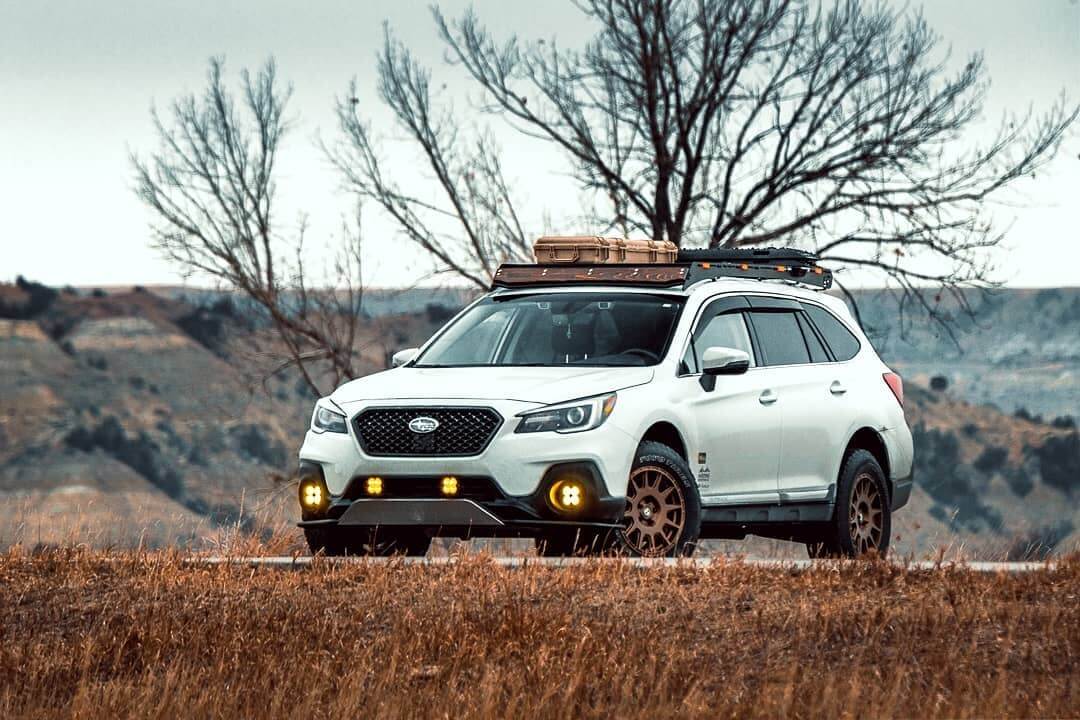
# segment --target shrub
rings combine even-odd
[[[284,446],[276,440],[267,438],[268,434],[262,426],[254,424],[240,424],[230,428],[228,434],[233,443],[240,452],[261,463],[275,467],[284,467],[287,462],[287,452]]]
[[[1041,446],[1029,449],[1038,460],[1041,477],[1046,484],[1069,494],[1080,487],[1080,433],[1074,432],[1068,435],[1047,437]]]
[[[1039,560],[1045,559],[1053,553],[1055,549],[1075,528],[1072,522],[1068,520],[1063,520],[1056,524],[1035,529],[1015,539],[1006,553],[1006,559],[1012,561]]]
[[[1005,474],[1005,479],[1011,491],[1020,498],[1026,497],[1034,488],[1034,482],[1031,478],[1030,474],[1023,468],[1016,468]]]
[[[142,430],[134,438],[128,435],[117,417],[109,415],[92,431],[80,425],[65,436],[65,444],[80,451],[89,452],[99,449],[137,472],[172,498],[177,499],[183,495],[182,477],[161,457],[159,446]]]
[[[1013,414],[1014,418],[1025,420],[1037,424],[1042,424],[1043,420],[1042,415],[1033,415],[1024,407],[1019,407]]]
[[[16,286],[27,296],[23,302],[9,302],[0,300],[0,318],[18,320],[24,320],[36,318],[50,308],[58,296],[57,291],[40,283],[29,281],[20,275],[16,280]]]
[[[951,519],[956,525],[971,532],[978,532],[985,528],[996,530],[1000,528],[1002,522],[1000,514],[996,510],[982,502],[982,493],[976,486],[977,478],[972,468],[961,461],[959,441],[955,433],[926,427],[920,422],[912,430],[915,453],[915,475],[919,480],[920,484],[937,503],[955,509],[955,517]]]
[[[982,452],[975,461],[974,465],[976,469],[985,474],[990,474],[1000,469],[1004,466],[1008,456],[1008,450],[1003,447],[991,445],[984,448]]]

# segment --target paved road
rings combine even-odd
[[[742,564],[753,566],[800,570],[830,565],[838,561],[798,559],[778,560],[768,559],[694,558],[687,559],[589,558],[495,557],[489,561],[501,566],[513,568],[527,566],[564,567],[600,563],[618,563],[641,568],[666,566],[699,567],[725,563]],[[448,557],[422,558],[313,558],[309,556],[250,557],[199,556],[186,559],[186,563],[194,565],[214,565],[229,564],[286,569],[304,569],[314,564],[353,564],[357,563],[380,564],[389,562],[438,566],[459,562],[458,558]],[[894,564],[920,570],[959,569],[980,572],[1018,573],[1053,569],[1055,562],[998,562],[972,561],[959,563],[928,561],[908,561],[894,560]]]

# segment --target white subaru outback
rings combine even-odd
[[[644,556],[685,556],[702,539],[758,535],[805,543],[811,557],[888,552],[891,513],[907,502],[912,488],[912,438],[904,417],[901,379],[882,363],[841,300],[817,291],[831,286],[831,275],[811,257],[790,250],[743,253],[682,253],[674,265],[504,266],[497,272],[493,290],[464,309],[420,348],[397,352],[392,369],[349,382],[317,403],[300,455],[301,525],[313,552],[332,554],[425,554],[433,537],[534,537],[541,552],[552,555],[613,551]]]

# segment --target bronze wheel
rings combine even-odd
[[[848,520],[851,542],[857,554],[861,555],[881,547],[881,541],[884,534],[883,517],[883,500],[875,478],[867,471],[856,476],[852,493]]]
[[[805,539],[808,555],[812,558],[855,557],[870,555],[884,557],[888,554],[891,531],[891,515],[890,498],[886,477],[876,457],[869,451],[859,448],[850,452],[843,462],[836,484],[836,501],[833,519],[816,527],[807,528]]]
[[[626,546],[636,554],[648,557],[668,556],[677,545],[686,523],[686,501],[680,484],[668,469],[658,466],[646,465],[634,469],[630,475],[626,509],[623,521],[623,539]]]

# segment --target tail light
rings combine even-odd
[[[898,374],[892,372],[883,373],[883,378],[886,383],[902,407],[904,403],[903,380]]]

